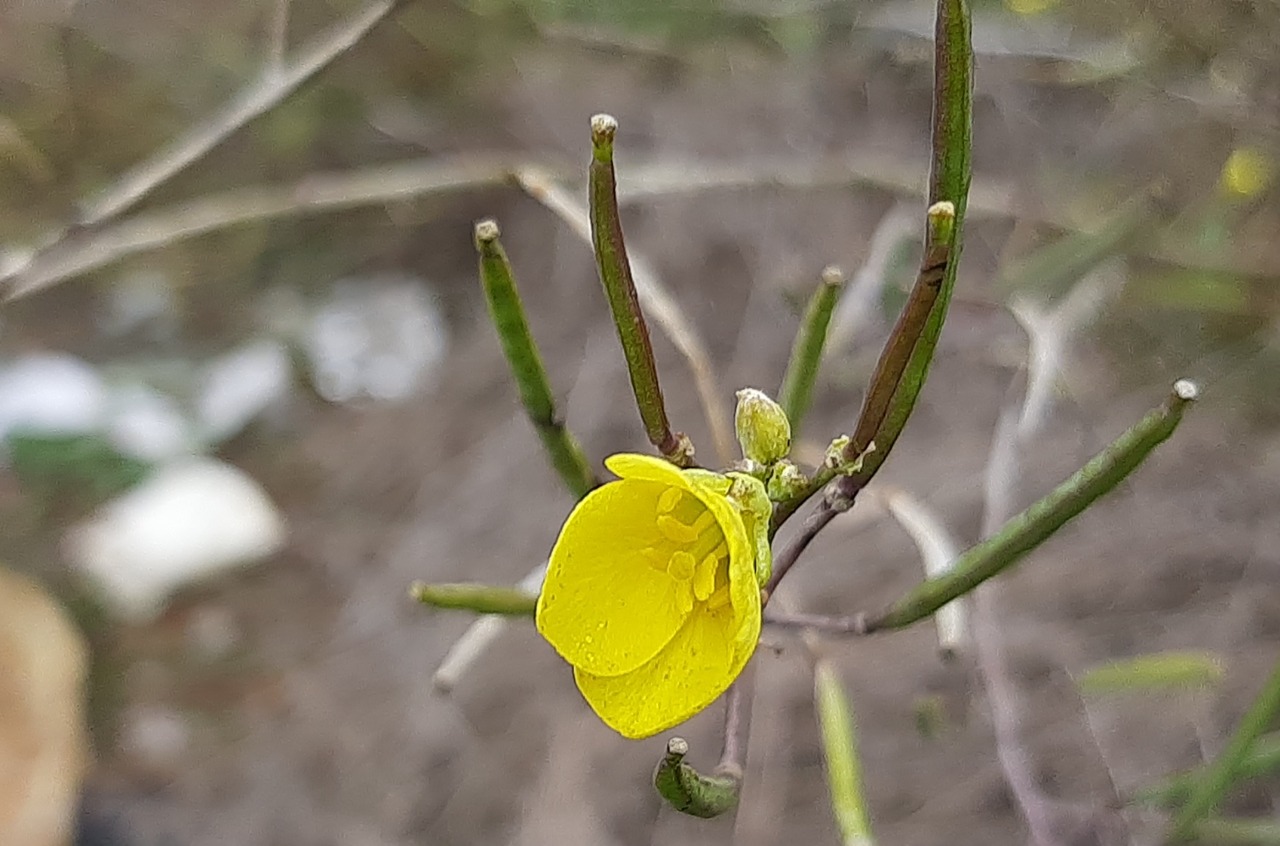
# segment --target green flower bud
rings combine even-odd
[[[738,403],[735,414],[735,429],[743,454],[747,459],[765,465],[771,465],[788,454],[791,442],[791,429],[789,421],[782,407],[760,390],[748,388],[737,392]]]
[[[767,482],[767,490],[769,498],[776,502],[785,501],[797,496],[804,491],[809,482],[803,471],[787,459],[775,463]]]

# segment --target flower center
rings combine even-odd
[[[669,488],[661,494],[657,503],[656,527],[669,545],[665,551],[654,550],[650,560],[656,568],[665,571],[677,584],[676,597],[683,613],[689,613],[697,602],[706,602],[712,611],[728,604],[728,549],[724,534],[711,511],[694,496],[678,488]]]

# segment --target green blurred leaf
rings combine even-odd
[[[1164,652],[1146,654],[1101,665],[1088,670],[1076,679],[1076,684],[1083,694],[1091,696],[1155,691],[1211,689],[1220,682],[1224,672],[1221,660],[1216,654],[1205,652]]]
[[[92,506],[139,483],[149,471],[149,465],[136,459],[122,455],[104,438],[94,435],[53,435],[30,432],[15,432],[6,441],[14,471],[23,485],[38,496],[49,498],[68,498],[75,502]]]

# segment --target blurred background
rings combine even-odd
[[[802,305],[828,263],[851,276],[799,454],[851,427],[875,356],[910,282],[927,173],[932,4],[910,0],[683,2],[246,0],[8,0],[0,5],[0,279],[11,299],[0,313],[0,754],[10,757],[0,809],[14,844],[351,844],[835,844],[805,653],[783,635],[761,652],[746,788],[736,819],[695,821],[662,806],[648,781],[666,738],[624,742],[589,715],[566,669],[526,624],[514,624],[444,693],[432,675],[470,619],[411,605],[411,580],[515,582],[543,560],[572,501],[543,459],[508,376],[476,279],[472,222],[496,216],[567,419],[593,458],[646,447],[588,247],[563,220],[508,177],[515,169],[583,198],[589,116],[607,110],[621,121],[617,156],[628,241],[703,333],[728,408],[738,386],[776,390]],[[789,581],[792,607],[834,614],[879,608],[921,577],[917,547],[877,503],[906,490],[966,545],[981,532],[984,469],[1000,408],[1029,379],[1042,399],[1013,493],[1020,505],[1050,489],[1186,376],[1201,382],[1205,397],[1172,441],[1115,493],[1044,546],[992,593],[989,621],[1001,635],[999,695],[989,696],[970,648],[943,662],[932,627],[830,646],[854,700],[873,820],[881,843],[1026,843],[1026,823],[1006,771],[1016,758],[1063,844],[1143,842],[1144,814],[1115,810],[1134,791],[1217,752],[1280,647],[1280,343],[1280,4],[1273,0],[975,0],[975,175],[956,301],[917,412],[862,510],[830,526]],[[1091,666],[1164,649],[1202,652],[1215,671],[1186,689],[1090,695],[1075,683]],[[671,416],[712,464],[716,453],[685,362],[665,336],[654,333]],[[680,729],[705,767],[719,750],[718,705]],[[1239,813],[1275,815],[1280,783],[1263,781],[1232,799]],[[56,821],[75,806],[74,833]]]

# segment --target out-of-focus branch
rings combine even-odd
[[[790,422],[793,439],[799,437],[800,428],[811,403],[812,393],[827,337],[830,322],[845,283],[845,276],[838,267],[831,266],[823,270],[820,282],[811,296],[795,339],[779,393],[779,402]]]
[[[1198,835],[1196,827],[1220,803],[1227,790],[1236,780],[1257,740],[1280,712],[1280,662],[1278,662],[1249,709],[1238,725],[1226,747],[1191,791],[1185,804],[1175,818],[1170,831],[1171,841],[1186,841]]]
[[[1201,783],[1210,770],[1210,765],[1204,765],[1191,771],[1174,776],[1155,786],[1140,791],[1133,797],[1136,802],[1174,807],[1184,804],[1192,794],[1193,789]],[[1280,731],[1260,737],[1256,740],[1245,757],[1240,760],[1234,776],[1238,781],[1271,774],[1280,770]]]
[[[251,223],[401,201],[418,197],[497,186],[516,180],[532,196],[539,185],[562,191],[556,180],[573,180],[574,171],[537,166],[520,157],[496,154],[418,159],[344,172],[310,174],[290,183],[235,189],[185,200],[151,212],[135,213],[116,223],[105,223],[90,230],[60,230],[46,236],[41,247],[33,250],[11,249],[0,255],[0,298],[13,299],[95,270],[127,257],[213,231]],[[923,181],[914,165],[861,155],[828,161],[759,160],[728,164],[702,161],[638,163],[619,179],[618,198],[622,206],[680,193],[743,189],[811,190],[834,186],[863,185],[907,196],[919,195]],[[1253,278],[1273,278],[1280,273],[1262,250],[1237,249],[1225,254],[1207,253],[1196,242],[1168,233],[1133,246],[1133,253],[1173,267]],[[1076,219],[1062,216],[1060,203],[1026,209],[1013,201],[1011,188],[986,179],[974,185],[967,211],[976,217],[999,218],[1017,217],[1068,232],[1087,232]],[[838,313],[832,328],[832,344],[839,346],[841,317]],[[646,295],[634,254],[633,267],[643,304]],[[732,460],[732,437],[722,424],[727,450],[725,462]],[[644,304],[656,321],[652,306]]]
[[[300,50],[294,59],[241,91],[223,110],[189,130],[170,144],[114,181],[109,187],[84,204],[77,225],[94,226],[119,215],[145,198],[149,193],[198,160],[249,123],[277,106],[318,73],[355,46],[376,26],[410,0],[375,0],[320,35]]]
[[[828,660],[819,657],[814,664],[814,693],[815,707],[822,736],[829,792],[836,822],[843,846],[873,846],[871,826],[863,788],[854,717],[847,694],[835,669]]]

